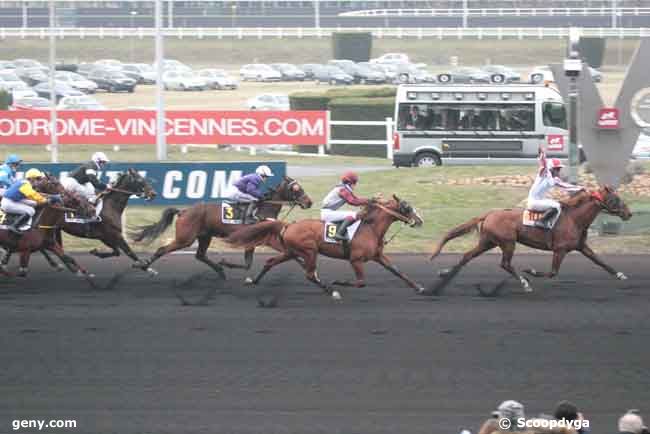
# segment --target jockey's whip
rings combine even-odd
[[[405,226],[405,224],[402,224],[399,228],[389,239],[384,241],[383,245],[386,245],[390,243],[399,233]]]

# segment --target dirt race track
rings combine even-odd
[[[224,284],[187,254],[160,260],[156,279],[130,270],[125,259],[110,262],[79,255],[78,260],[97,273],[97,281],[103,286],[117,273],[123,277],[113,289],[94,290],[71,274],[50,272],[41,258],[34,259],[30,277],[0,282],[0,433],[11,432],[12,419],[77,419],[77,429],[42,431],[85,433],[151,433],[362,434],[458,433],[463,426],[475,430],[502,399],[522,400],[529,415],[551,411],[556,401],[567,398],[577,403],[590,421],[593,433],[615,432],[617,417],[628,408],[639,408],[649,417],[650,392],[647,369],[650,364],[650,268],[647,256],[613,256],[606,259],[631,278],[620,283],[578,255],[568,256],[558,281],[533,281],[537,292],[524,296],[513,280],[499,298],[478,297],[475,284],[494,285],[504,277],[493,254],[472,263],[442,298],[418,297],[378,266],[368,266],[368,288],[344,291],[344,301],[333,302],[304,280],[297,264],[285,264],[269,274],[264,288],[283,294],[276,309],[258,308],[256,290],[242,285],[243,271],[232,271]],[[424,285],[435,282],[433,268],[423,256],[395,256],[396,264]],[[173,285],[188,297],[197,297],[213,284],[222,288],[206,307],[181,306],[172,289]],[[321,259],[321,276],[327,280],[352,274],[347,264]],[[549,256],[516,256],[515,264],[545,270],[551,265]],[[442,255],[436,267],[450,266],[458,257]]]

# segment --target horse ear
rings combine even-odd
[[[392,195],[394,200],[396,200],[399,204],[400,200],[400,199],[394,194]]]

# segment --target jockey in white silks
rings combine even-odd
[[[340,208],[347,204],[354,206],[364,206],[370,203],[368,199],[356,196],[353,191],[359,180],[358,174],[352,172],[346,172],[341,178],[341,183],[335,186],[325,197],[322,202],[321,215],[321,221],[337,223],[336,222],[343,221],[334,238],[337,240],[347,240],[347,228],[353,224],[359,219],[359,212],[351,210],[341,210]]]
[[[69,174],[67,178],[62,181],[64,188],[68,191],[79,194],[95,206],[96,212],[96,216],[99,217],[101,212],[103,203],[101,200],[97,204],[97,194],[110,189],[108,185],[99,181],[98,172],[104,170],[109,162],[109,160],[103,152],[97,152],[92,155],[91,161],[83,164]]]
[[[549,221],[559,215],[561,208],[561,204],[557,201],[546,197],[547,192],[553,188],[558,187],[569,192],[576,192],[584,189],[579,186],[564,182],[559,177],[561,169],[564,167],[561,161],[557,158],[547,159],[545,153],[541,147],[538,154],[539,166],[539,171],[535,180],[529,192],[527,203],[527,208],[533,211],[544,212],[543,221]]]

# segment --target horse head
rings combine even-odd
[[[394,194],[390,200],[375,199],[371,200],[368,207],[371,209],[375,207],[379,209],[389,210],[394,217],[408,224],[413,227],[417,227],[423,225],[423,220],[417,212],[415,208],[406,201],[399,198]]]
[[[303,209],[307,209],[311,207],[313,202],[309,196],[305,192],[301,185],[295,180],[289,177],[285,176],[279,185],[272,190],[272,198],[274,199],[296,203]]]
[[[147,202],[155,198],[157,194],[151,184],[138,172],[134,168],[129,168],[128,170],[119,174],[112,187],[130,192],[131,192],[139,197],[143,197]]]
[[[592,195],[598,202],[603,210],[608,213],[619,217],[625,221],[629,220],[632,216],[632,214],[628,207],[611,185],[604,185],[596,192],[592,193]]]

